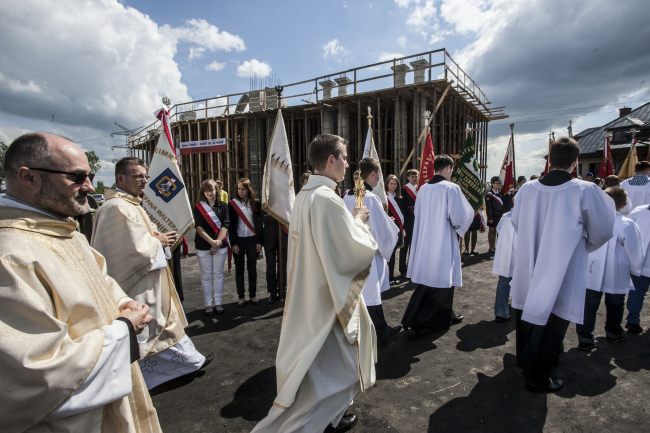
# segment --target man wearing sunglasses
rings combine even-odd
[[[157,416],[135,360],[139,358],[136,334],[142,332],[151,319],[147,306],[128,297],[111,277],[107,276],[104,258],[90,247],[85,237],[76,231],[74,217],[89,212],[87,196],[94,191],[91,181],[93,176],[83,150],[66,138],[46,133],[30,133],[17,138],[6,151],[4,166],[7,177],[7,194],[0,196],[0,340],[0,369],[3,373],[0,394],[0,431],[115,432],[125,433],[132,431],[161,432]]]
[[[140,364],[147,387],[151,389],[168,381],[190,374],[195,374],[209,364],[213,355],[204,356],[198,352],[184,330],[188,324],[171,275],[163,248],[175,244],[176,232],[159,233],[141,205],[141,197],[150,179],[144,161],[133,157],[125,157],[115,164],[116,190],[109,190],[106,194],[106,201],[98,211],[91,243],[106,259],[108,273],[134,298],[148,305],[153,319],[145,330],[138,337],[142,359]]]

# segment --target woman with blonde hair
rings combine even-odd
[[[221,201],[219,197],[220,188],[215,180],[209,179],[202,182],[194,209],[194,216],[196,231],[195,244],[201,275],[201,284],[204,296],[205,310],[206,315],[212,315],[214,310],[218,315],[223,312],[222,302],[224,282],[224,264],[227,256],[229,217],[227,204]]]
[[[229,201],[229,215],[232,228],[229,232],[229,236],[235,263],[236,285],[237,289],[239,306],[243,307],[245,303],[244,271],[247,267],[248,274],[249,292],[250,302],[255,305],[259,304],[256,295],[257,274],[256,269],[257,255],[261,250],[263,242],[263,235],[262,216],[260,203],[256,199],[256,194],[248,178],[242,178],[237,183],[237,188],[234,198]]]

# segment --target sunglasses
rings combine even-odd
[[[80,185],[84,183],[86,178],[88,178],[92,184],[95,174],[93,173],[87,173],[82,171],[76,172],[69,172],[51,169],[43,168],[28,168],[31,170],[46,172],[48,173],[63,174],[67,175],[70,180],[74,183]]]

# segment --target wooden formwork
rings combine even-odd
[[[425,113],[437,110],[430,124],[435,153],[456,156],[462,151],[467,131],[472,134],[475,142],[483,180],[486,175],[488,121],[505,117],[501,108],[491,109],[482,91],[453,62],[443,49],[414,56],[420,63],[433,53],[442,52],[444,63],[435,64],[428,60],[428,78],[402,83],[396,73],[406,58],[358,68],[337,75],[354,77],[346,86],[355,89],[351,94],[340,90],[337,96],[315,86],[313,93],[286,94],[287,87],[282,95],[283,115],[292,158],[295,185],[299,185],[300,174],[310,168],[306,156],[308,143],[319,133],[334,133],[348,140],[348,158],[351,167],[346,180],[347,185],[362,153],[368,126],[368,108],[372,114],[373,135],[384,174],[398,174],[411,167],[418,168],[423,144],[418,138],[426,123]],[[277,105],[270,109],[241,110],[242,104],[231,103],[230,100],[242,100],[243,93],[219,98],[224,109],[220,112],[206,100],[196,108],[197,102],[177,105],[171,120],[172,135],[176,143],[195,140],[226,138],[227,152],[184,155],[181,159],[181,168],[191,199],[195,197],[201,182],[207,178],[221,179],[230,195],[234,192],[237,178],[248,177],[259,192],[267,150],[275,122]],[[146,128],[147,134],[137,133],[129,140],[131,153],[149,162],[156,142],[155,123]],[[373,68],[387,63],[392,73],[369,79],[360,77],[364,68]],[[363,91],[362,84],[372,80],[385,78],[391,75],[393,86]],[[187,120],[177,114],[190,111],[204,114]],[[330,76],[295,84],[323,84]],[[305,95],[315,96],[315,100],[300,99],[303,104],[290,104]],[[441,66],[443,73],[432,75],[433,68]],[[471,86],[461,83],[461,79],[471,81]],[[194,110],[181,109],[189,104]],[[412,151],[414,157],[406,162]]]

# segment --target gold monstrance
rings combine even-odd
[[[363,180],[359,177],[355,182],[355,193],[356,207],[359,208],[363,207],[364,205],[365,192],[366,192]]]

